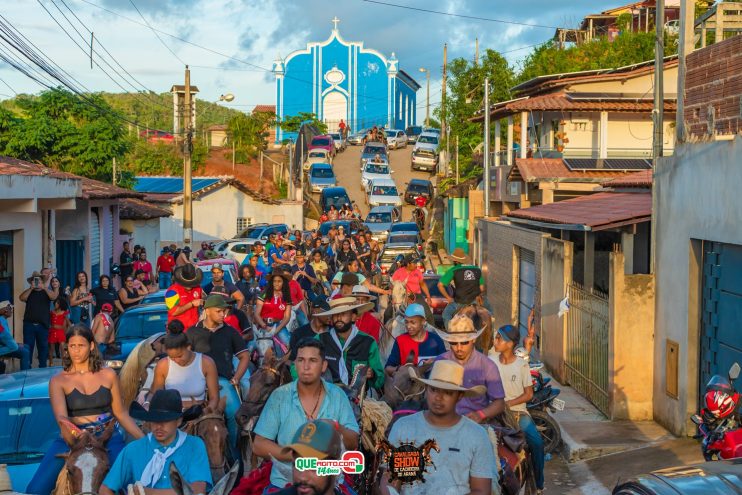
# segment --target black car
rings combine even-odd
[[[415,198],[419,196],[424,196],[427,200],[429,205],[433,195],[433,185],[429,180],[421,179],[412,179],[408,184],[403,197],[404,201],[409,204],[415,204]]]
[[[331,205],[334,205],[336,209],[340,210],[344,204],[351,205],[351,201],[344,187],[327,187],[320,194],[320,206],[323,212],[324,213],[328,212]]]
[[[663,469],[622,482],[613,489],[613,495],[697,495],[720,494],[742,494],[742,458],[714,461],[701,464]]]
[[[356,219],[345,219],[341,220],[329,220],[320,224],[318,231],[322,236],[326,236],[332,227],[338,228],[342,226],[346,234],[356,235],[363,226],[360,220]]]
[[[408,143],[415,143],[418,137],[423,131],[423,126],[410,126],[406,128],[405,132],[407,136]]]

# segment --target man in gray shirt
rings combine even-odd
[[[387,495],[399,492],[403,495],[421,495],[434,492],[438,495],[461,495],[465,494],[488,495],[492,494],[492,484],[497,475],[496,461],[492,445],[485,429],[470,419],[456,413],[456,404],[462,397],[480,395],[486,392],[485,386],[463,387],[464,368],[460,364],[447,360],[438,360],[433,366],[429,379],[415,378],[426,385],[426,398],[429,409],[400,419],[393,426],[388,439],[390,444],[397,447],[403,442],[412,442],[418,447],[430,438],[436,441],[440,451],[430,450],[430,456],[434,466],[428,466],[425,481],[402,485],[398,479],[390,483],[389,472],[385,473],[381,485],[382,494]]]

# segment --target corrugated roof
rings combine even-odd
[[[631,174],[624,177],[610,180],[603,183],[603,187],[622,188],[652,188],[652,178],[653,170],[643,170],[643,171]]]
[[[508,213],[507,218],[514,220],[521,219],[545,223],[568,225],[583,225],[594,231],[648,221],[651,217],[652,204],[651,193],[627,193],[603,192],[558,202],[521,209]]]
[[[157,218],[162,217],[171,216],[172,212],[165,208],[160,207],[139,199],[133,198],[127,198],[121,200],[119,204],[119,215],[121,219],[129,219],[133,220]]]
[[[134,188],[137,192],[153,194],[153,193],[180,194],[183,192],[183,185],[184,181],[183,177],[150,177],[138,176]],[[195,193],[222,180],[220,177],[192,177],[192,192]]]
[[[570,182],[584,182],[601,183],[608,179],[619,178],[630,174],[622,170],[608,169],[576,170],[571,170],[567,167],[562,158],[516,158],[515,163],[508,176],[508,180],[522,180],[526,182],[537,182],[548,181],[555,182],[559,181]]]

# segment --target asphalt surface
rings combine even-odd
[[[338,180],[338,185],[346,189],[352,201],[356,202],[360,208],[364,219],[369,209],[366,203],[366,197],[361,185],[360,157],[363,146],[348,146],[345,151],[338,153],[333,162],[333,168]],[[411,178],[428,179],[432,178],[429,172],[411,171],[411,153],[414,145],[410,144],[405,148],[389,151],[389,158],[392,171],[392,176],[397,186],[399,193],[403,194],[406,189],[406,184]],[[404,205],[402,215],[403,220],[407,221],[411,219],[413,209],[412,205]],[[313,196],[318,198],[318,193]]]

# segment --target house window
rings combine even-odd
[[[236,235],[238,235],[249,227],[253,223],[253,219],[249,217],[238,217],[236,223]]]

